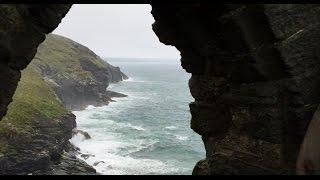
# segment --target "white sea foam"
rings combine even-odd
[[[96,107],[92,105],[89,105],[84,109],[89,110],[94,109]]]
[[[148,159],[138,159],[128,156],[125,157],[112,154],[107,154],[103,157],[99,157],[104,160],[105,163],[101,163],[96,166],[95,165],[96,170],[102,174],[119,175],[134,174],[132,175],[145,174],[163,174],[174,171],[177,171],[177,168],[171,167],[168,168],[168,165],[158,160]],[[93,164],[95,160],[91,159],[91,160],[87,162],[91,165]],[[134,167],[136,168],[131,168]]]
[[[133,78],[131,77],[127,78],[129,79],[122,80],[128,82],[133,81]]]
[[[173,129],[177,129],[177,127],[175,126],[168,126],[164,128],[167,129],[172,130]]]
[[[189,123],[186,119],[190,119],[185,107],[190,101],[187,83],[188,77],[184,77],[183,74],[176,76],[173,68],[166,74],[161,74],[156,70],[153,72],[153,66],[144,68],[134,66],[131,78],[117,83],[111,84],[107,89],[128,95],[128,97],[122,98],[113,98],[117,102],[111,102],[106,106],[99,107],[89,106],[83,111],[74,111],[77,123],[79,129],[89,133],[92,138],[87,140],[80,134],[73,137],[70,141],[78,147],[81,153],[94,155],[85,160],[88,164],[92,165],[97,162],[104,161],[93,167],[100,173],[105,174],[190,174],[194,165],[201,157],[191,157],[195,154],[186,154],[185,148],[189,148],[188,144],[192,143],[192,148],[197,148],[198,144],[194,143],[192,136],[187,136],[186,131],[190,130]],[[200,137],[198,138],[199,147],[203,148]],[[178,103],[185,103],[184,109],[180,107]],[[170,67],[161,69],[161,73],[163,69],[170,70]],[[79,155],[79,159],[84,159]],[[179,96],[179,102],[176,100]],[[172,74],[174,76],[166,76]],[[204,150],[203,157],[205,156]]]
[[[107,90],[111,89],[114,85],[114,83],[110,83],[107,88]]]
[[[105,163],[100,163],[94,167],[99,173],[106,174],[162,174],[179,171],[178,169],[173,167],[173,166],[159,160],[150,159],[146,158],[135,158],[129,155],[150,147],[157,143],[158,141],[147,141],[143,139],[133,140],[126,142],[120,139],[113,135],[100,134],[100,137],[92,135],[92,139],[86,140],[79,135],[74,136],[70,141],[75,145],[80,148],[81,153],[96,155],[90,157],[86,160],[79,155],[78,154],[78,158],[85,160],[88,164],[92,165],[96,162],[102,161]],[[127,151],[123,153],[120,152],[125,149],[127,149]]]
[[[140,131],[145,131],[146,129],[140,126],[129,125],[132,129]]]
[[[178,140],[183,141],[188,140],[189,137],[188,136],[176,135],[175,134],[175,138]]]
[[[143,83],[147,82],[150,83],[154,81],[146,81],[135,78],[130,77],[127,79],[122,81],[125,82],[130,82],[128,83],[132,82],[139,83]]]

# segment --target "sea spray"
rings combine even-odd
[[[188,80],[191,76],[184,71],[176,60],[161,62],[162,61],[152,62],[127,59],[109,59],[110,63],[120,67],[130,78],[122,82],[112,84],[108,89],[128,95],[128,97],[120,98],[113,98],[117,102],[112,102],[107,106],[97,107],[89,106],[83,111],[74,111],[79,129],[83,130],[89,133],[92,138],[87,140],[78,135],[72,138],[71,142],[80,148],[80,152],[84,154],[90,154],[89,158],[85,159],[88,164],[93,165],[97,172],[104,174],[191,174],[193,168],[197,161],[201,160],[205,157],[205,153],[201,138],[194,132],[190,128],[190,121],[191,117],[188,105],[193,99],[190,94],[188,86]],[[82,159],[81,154],[77,156]]]

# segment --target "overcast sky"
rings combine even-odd
[[[175,47],[165,45],[159,42],[158,38],[152,30],[152,24],[154,20],[151,14],[151,6],[146,4],[74,4],[70,10],[58,27],[53,33],[67,37],[88,47],[101,57],[114,57],[153,58],[176,59],[180,59],[180,54]]]

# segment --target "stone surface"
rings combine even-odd
[[[201,161],[196,165],[193,174],[294,174],[296,161],[299,148],[308,125],[320,101],[319,87],[320,79],[320,48],[319,40],[320,5],[298,4],[268,4],[232,5],[198,3],[185,5],[179,4],[164,5],[152,4],[152,13],[155,20],[152,28],[163,44],[175,46],[181,53],[181,65],[187,72],[192,74],[189,84],[191,94],[196,100],[190,104],[191,118],[191,128],[202,136],[206,150],[206,159]]]
[[[64,152],[58,164],[53,164],[46,169],[40,170],[33,173],[33,175],[97,175],[96,170],[84,161],[80,159],[76,158],[76,156],[71,152]]]
[[[33,134],[20,136],[17,135],[9,136],[0,131],[2,139],[5,137],[9,139],[10,147],[5,150],[1,152],[0,163],[0,174],[20,174],[22,175],[42,169],[50,166],[51,163],[59,161],[61,157],[62,152],[69,142],[69,140],[72,136],[72,129],[76,127],[75,116],[73,115],[68,115],[60,119],[60,123],[41,117],[41,119],[36,119],[32,124]]]

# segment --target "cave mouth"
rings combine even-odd
[[[78,157],[94,167],[99,173],[106,174],[191,174],[194,166],[197,161],[205,157],[205,151],[200,136],[191,130],[190,125],[191,116],[188,104],[194,100],[189,91],[188,82],[190,75],[183,70],[180,64],[180,56],[178,51],[173,47],[166,46],[160,42],[152,30],[153,19],[151,13],[151,5],[89,5],[73,5],[70,10],[59,25],[52,33],[69,38],[87,47],[112,66],[118,67],[129,78],[119,82],[108,79],[110,83],[107,88],[108,91],[124,94],[128,97],[121,97],[115,96],[107,106],[100,106],[90,105],[85,109],[72,111],[76,115],[77,129],[89,134],[89,141],[82,133],[76,135],[69,141],[80,149]]]
[[[314,145],[307,137],[313,120],[317,118],[317,108],[319,104],[319,63],[318,59],[319,45],[318,23],[319,7],[312,4],[261,4],[257,5],[232,4],[219,5],[198,3],[193,5],[179,4],[153,4],[151,13],[154,17],[153,30],[163,44],[175,46],[181,54],[181,66],[192,75],[188,83],[194,100],[180,102],[182,98],[174,93],[180,93],[185,88],[161,90],[165,94],[158,103],[149,102],[147,96],[158,97],[150,91],[160,87],[174,87],[178,84],[175,78],[172,86],[158,84],[150,89],[143,87],[147,92],[140,97],[148,102],[148,107],[154,109],[143,109],[141,120],[149,117],[149,112],[155,109],[160,115],[173,110],[185,110],[186,114],[191,115],[191,128],[201,136],[206,148],[206,158],[196,164],[193,174],[285,174],[294,174],[298,157],[306,142]],[[52,34],[46,35],[54,30],[71,8],[71,4],[24,5],[2,4],[0,8],[0,23],[3,28],[0,32],[1,76],[0,101],[0,174],[28,174],[42,168],[51,166],[53,160],[55,168],[60,159],[69,161],[61,154],[63,150],[75,148],[68,142],[72,137],[72,130],[76,125],[75,116],[62,105],[68,103],[70,109],[79,108],[83,110],[87,107],[86,103],[98,105],[119,106],[111,112],[122,114],[120,106],[125,101],[138,96],[122,91],[128,94],[127,98],[109,98],[113,96],[126,96],[114,91],[106,91],[107,87],[113,89],[140,82],[147,84],[155,81],[136,80],[128,69],[129,80],[118,82],[126,77],[120,70],[128,71],[123,67],[113,66],[100,58],[105,56],[116,64],[113,58],[115,52],[125,56],[125,49],[131,49],[135,53],[150,53],[148,57],[155,57],[160,49],[145,42],[140,30],[130,28],[128,32],[135,32],[128,37],[127,28],[111,29],[116,26],[104,26],[100,23],[88,25],[98,19],[102,22],[107,22],[107,17],[111,17],[120,25],[137,25],[139,21],[134,20],[134,14],[130,14],[126,21],[119,21],[119,17],[104,15],[101,10],[94,18],[88,16],[94,12],[81,11],[78,20],[71,23],[76,27],[65,36],[71,39]],[[171,73],[157,62],[153,62],[153,66],[142,68],[153,72],[148,77],[162,78],[172,75],[176,78],[186,78],[178,72]],[[126,134],[134,137],[132,132],[145,136],[148,128],[137,126],[131,122],[119,124],[119,130],[130,127],[130,131],[100,136],[112,138]],[[147,150],[145,142],[135,141],[140,143],[140,149],[129,149],[118,148],[118,155],[147,158],[154,157],[140,152]],[[148,143],[153,149],[158,145],[172,156],[166,156],[169,163],[185,155],[178,154],[172,155],[171,148],[161,141],[153,141]],[[96,113],[84,115],[81,119],[88,119],[89,115],[96,122],[102,121],[101,114],[105,109],[98,110],[90,106],[87,110],[94,109]],[[173,135],[174,126],[164,126],[160,124],[152,127],[168,130],[167,135]],[[159,117],[155,120],[147,123],[174,121],[178,118]],[[103,40],[109,34],[108,29],[123,34]],[[178,140],[189,142],[188,147],[195,147],[188,138],[173,136]],[[126,167],[132,167],[142,163],[129,159]],[[179,108],[174,103],[186,105],[191,101],[195,101],[189,104],[190,109]],[[79,31],[85,31],[79,39],[71,37]],[[157,174],[164,163],[145,160],[158,165]],[[135,45],[128,48],[129,40],[136,37]],[[109,127],[114,128],[116,121],[108,119]],[[139,55],[140,65],[148,65],[140,59],[144,57]],[[99,142],[100,147],[94,149],[101,150],[106,146]],[[159,68],[163,74],[158,75],[154,68]],[[77,131],[90,139],[92,135]],[[95,165],[105,164],[105,161],[96,161]],[[106,142],[116,148],[119,144]],[[87,153],[86,158],[91,160],[93,156]],[[177,112],[171,117],[182,117]],[[133,60],[135,69],[139,60]],[[115,173],[114,168],[111,164],[108,168]],[[57,173],[66,171],[63,166]],[[129,15],[124,9],[120,14]],[[136,111],[132,106],[125,106],[131,110]],[[192,132],[187,124],[184,129]],[[132,101],[134,105],[141,107],[136,101]],[[153,20],[146,27],[152,32],[150,26]],[[180,86],[186,85],[187,77]],[[102,32],[102,36],[96,36],[98,31]],[[125,120],[135,116],[126,115]],[[153,130],[151,136],[159,135]],[[74,103],[76,100],[79,106],[73,107]],[[169,100],[173,103],[160,104]],[[126,168],[125,172],[135,173]],[[141,44],[149,45],[141,49]],[[119,83],[109,84],[109,80]],[[182,122],[190,122],[187,117]],[[116,152],[111,149],[103,152]],[[190,154],[196,154],[193,148]],[[306,150],[302,155],[310,154]],[[122,47],[113,49],[118,44]],[[161,106],[167,109],[156,109]],[[109,12],[115,12],[113,7]],[[87,40],[93,40],[93,45]],[[149,10],[145,15],[150,16]]]

